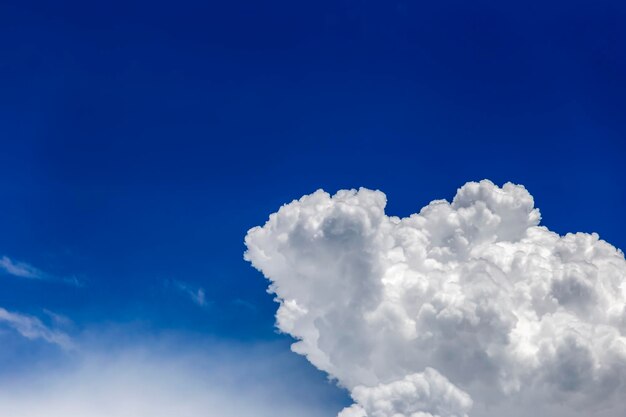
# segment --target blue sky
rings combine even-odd
[[[464,182],[488,178],[498,184],[510,181],[526,185],[542,213],[543,223],[556,232],[595,232],[618,248],[626,248],[626,163],[626,5],[620,1],[511,3],[507,2],[337,1],[213,2],[56,2],[3,1],[0,7],[0,193],[0,255],[13,265],[35,268],[28,277],[6,271],[0,277],[0,307],[54,324],[54,314],[72,321],[63,330],[75,338],[113,327],[130,339],[173,333],[181,337],[249,345],[268,343],[287,353],[290,339],[274,331],[275,306],[261,274],[242,259],[244,234],[284,203],[320,188],[330,191],[363,186],[384,191],[389,199],[387,213],[404,216],[417,211],[433,199],[450,198]],[[55,353],[46,342],[25,340],[6,330],[0,359],[7,369],[28,351],[41,362]],[[346,396],[299,358],[294,359],[302,378],[339,404]]]

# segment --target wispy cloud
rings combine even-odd
[[[202,307],[206,307],[212,303],[206,299],[205,290],[201,287],[197,287],[187,283],[181,281],[173,280],[171,282],[176,289],[184,294],[189,298],[196,304]]]
[[[6,273],[10,275],[22,278],[37,279],[44,279],[48,276],[37,268],[29,264],[22,262],[13,261],[8,256],[3,256],[0,259],[0,270],[2,270]]]
[[[232,299],[231,304],[237,307],[245,309],[251,312],[256,313],[257,309],[257,307],[253,304],[247,301],[240,298],[237,298],[233,300]]]
[[[74,325],[73,321],[69,318],[68,317],[50,310],[44,308],[43,311],[57,327],[69,327]]]
[[[49,274],[34,266],[25,262],[16,261],[5,255],[0,258],[0,272],[13,276],[27,279],[44,280],[60,282],[73,286],[79,287],[83,287],[83,282],[74,276],[66,277],[60,277]]]
[[[41,320],[36,317],[8,311],[0,306],[0,322],[5,324],[12,328],[24,337],[31,340],[40,339],[44,340],[49,343],[55,344],[65,349],[69,349],[73,348],[73,344],[71,338],[64,332],[46,326]]]

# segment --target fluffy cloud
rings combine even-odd
[[[530,411],[539,416],[624,416],[626,405],[621,399],[626,392],[626,266],[623,253],[594,234],[578,233],[561,236],[540,225],[540,214],[525,187],[508,183],[501,188],[486,180],[464,184],[451,203],[437,199],[406,219],[385,215],[386,195],[366,189],[340,191],[333,196],[321,190],[281,207],[264,226],[251,229],[246,237],[246,258],[270,280],[270,288],[280,305],[276,316],[278,329],[298,339],[291,348],[349,389],[356,404],[342,411],[340,417],[461,417],[470,411],[474,417],[527,415]]]
[[[339,417],[353,417],[364,416],[381,417],[392,416],[431,417],[435,415],[453,417],[466,417],[472,402],[469,395],[457,388],[435,370],[431,368],[426,368],[425,372],[408,375],[401,380],[392,382],[388,384],[380,384],[374,387],[358,386],[353,389],[352,395],[358,404],[347,408],[339,414]]]

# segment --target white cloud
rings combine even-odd
[[[8,256],[3,256],[0,259],[0,269],[11,275],[22,278],[39,279],[45,278],[45,274],[40,270],[26,263],[22,262],[18,262],[11,260]]]
[[[424,372],[405,376],[403,379],[386,384],[380,384],[374,387],[358,386],[353,389],[352,394],[358,405],[352,406],[343,411],[343,415],[358,414],[375,417],[399,416],[424,417],[431,417],[435,415],[444,417],[467,417],[467,411],[471,408],[472,402],[468,394],[462,391],[449,382],[446,378],[431,368],[426,368]]]
[[[561,236],[539,225],[540,214],[531,195],[521,186],[508,183],[501,188],[487,181],[468,183],[459,189],[452,202],[437,199],[406,219],[385,215],[386,197],[381,191],[343,190],[332,196],[321,190],[281,207],[264,226],[251,229],[246,237],[246,258],[267,277],[280,305],[276,316],[278,328],[299,340],[291,348],[349,389],[356,404],[342,412],[341,417],[385,417],[464,416],[473,400],[472,417],[519,416],[593,416],[616,417],[626,415],[626,313],[626,264],[623,253],[594,234],[578,233]]]

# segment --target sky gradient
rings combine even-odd
[[[202,345],[270,346],[278,356],[288,352],[291,339],[274,328],[276,305],[266,290],[268,282],[242,258],[245,234],[285,203],[321,188],[330,191],[362,187],[385,191],[388,215],[408,216],[435,199],[451,199],[462,184],[487,178],[500,186],[508,181],[526,186],[541,211],[544,225],[554,232],[595,232],[618,248],[626,248],[626,163],[626,5],[620,1],[515,3],[507,2],[339,1],[325,2],[195,2],[56,2],[3,1],[0,7],[0,189],[0,307],[63,333],[80,346],[144,346],[148,340],[174,337]],[[72,361],[72,354],[40,337],[32,341],[12,325],[1,326],[0,370],[27,375],[32,363]],[[320,393],[336,411],[349,402],[347,396],[297,356],[277,366]]]

